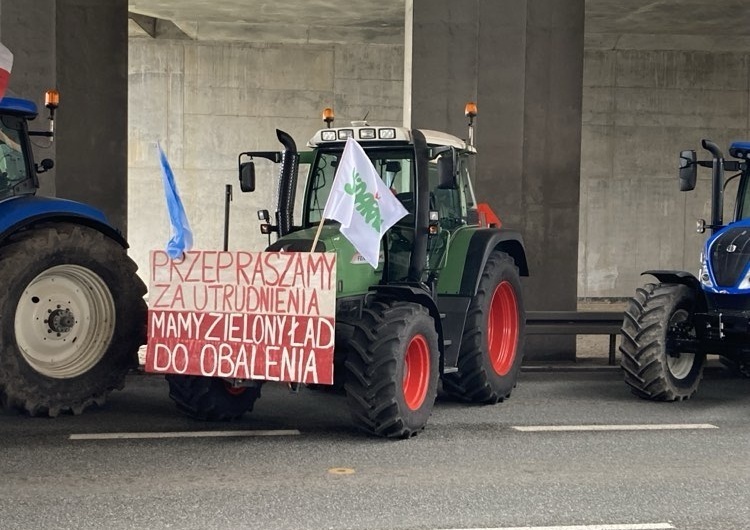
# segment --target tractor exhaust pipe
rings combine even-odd
[[[291,136],[285,132],[278,129],[276,131],[278,139],[285,149],[282,155],[279,179],[278,196],[278,203],[276,215],[279,236],[281,237],[289,233],[293,225],[293,217],[295,193],[298,175],[299,155],[296,148],[296,144]]]
[[[702,147],[711,153],[713,158],[712,165],[712,192],[711,215],[711,226],[712,234],[716,232],[723,224],[723,201],[724,159],[723,154],[717,144],[709,140],[702,139]]]

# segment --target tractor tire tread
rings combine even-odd
[[[637,289],[626,308],[621,331],[621,344],[619,348],[624,378],[632,393],[644,399],[656,401],[680,401],[691,398],[697,390],[698,384],[702,376],[702,366],[687,388],[680,388],[672,383],[666,359],[666,336],[673,307],[684,297],[689,295],[688,287],[675,284],[656,284],[650,283]],[[696,357],[696,362],[703,363],[703,358]]]

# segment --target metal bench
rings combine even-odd
[[[527,311],[526,316],[526,334],[534,335],[609,335],[609,365],[615,365],[616,338],[620,331],[624,316],[623,312],[583,311]]]

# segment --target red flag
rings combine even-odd
[[[11,51],[0,42],[0,99],[4,96],[8,83],[13,62],[13,55]]]

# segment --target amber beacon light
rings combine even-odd
[[[45,107],[51,110],[56,109],[59,105],[59,100],[60,96],[58,91],[54,89],[46,90],[45,97]]]
[[[322,117],[323,121],[326,123],[328,128],[330,128],[335,118],[334,115],[333,109],[327,107],[323,110]]]
[[[56,89],[50,89],[45,92],[45,107],[49,109],[49,114],[48,118],[49,122],[49,136],[51,142],[54,137],[54,117],[55,111],[58,107],[60,98],[59,93]]]
[[[469,129],[469,133],[468,144],[472,146],[474,145],[474,128],[473,123],[474,119],[477,115],[477,106],[475,102],[466,102],[465,109],[465,116],[469,118],[469,123],[468,125]]]

